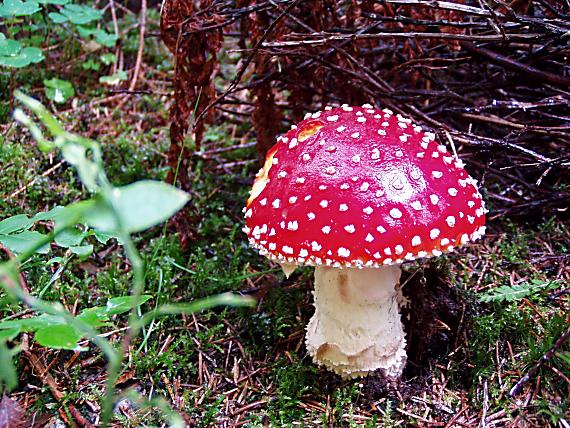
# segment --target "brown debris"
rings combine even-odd
[[[190,184],[186,180],[190,150],[182,154],[181,146],[193,107],[197,100],[197,123],[192,128],[198,148],[205,120],[243,121],[244,116],[250,117],[256,133],[258,161],[262,159],[286,124],[299,120],[305,112],[318,110],[328,103],[373,103],[405,114],[437,131],[441,140],[455,150],[490,183],[487,196],[500,214],[526,215],[542,206],[555,215],[563,210],[570,195],[561,184],[562,174],[570,165],[570,119],[568,112],[570,78],[566,60],[564,34],[568,33],[568,6],[553,0],[500,2],[494,9],[483,2],[421,2],[417,0],[386,0],[375,2],[341,2],[330,0],[293,1],[284,3],[259,0],[241,0],[232,5],[203,1],[199,4],[183,0],[168,0],[162,18],[163,37],[168,47],[176,53],[175,102],[171,111],[173,144],[168,155],[173,172],[178,166],[180,185],[188,191]],[[221,62],[220,50],[240,54],[233,73],[223,76],[229,84],[215,92],[212,82]],[[221,167],[226,173],[245,164],[235,162]],[[190,222],[184,228],[191,235]]]
[[[48,386],[54,398],[58,401],[62,401],[65,396],[54,377],[49,372],[49,367],[46,367],[39,357],[31,351],[27,350],[24,352],[24,356],[30,364],[35,374],[41,379],[44,384]],[[89,428],[94,426],[91,422],[86,419],[72,403],[67,403],[66,406],[68,413],[64,407],[59,409],[59,415],[70,427],[85,427]]]
[[[23,428],[27,422],[24,421],[24,411],[21,407],[19,402],[13,399],[6,395],[4,395],[0,401],[0,428]]]
[[[163,41],[175,57],[174,95],[175,99],[170,111],[171,121],[170,136],[172,144],[168,154],[171,170],[169,181],[174,183],[174,175],[178,169],[178,179],[183,188],[188,188],[187,177],[187,166],[188,156],[183,153],[186,133],[191,128],[197,150],[199,150],[204,130],[204,123],[201,119],[191,126],[190,119],[194,112],[199,115],[215,96],[213,79],[218,66],[217,54],[221,46],[222,35],[219,16],[212,7],[212,0],[200,0],[198,11],[193,1],[168,0],[164,2],[161,18],[161,33]],[[181,162],[178,168],[179,158]]]

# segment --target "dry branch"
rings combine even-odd
[[[226,2],[203,1],[180,18],[176,17],[179,46],[207,46],[208,36],[224,33],[222,48],[241,56],[233,73],[224,77],[229,83],[208,96],[208,102],[204,103],[200,90],[205,91],[208,81],[198,85],[194,75],[194,93],[181,89],[183,78],[177,77],[175,110],[184,109],[180,105],[200,102],[197,111],[198,127],[207,118],[234,117],[235,123],[251,116],[257,139],[258,158],[262,159],[278,132],[288,125],[278,117],[289,117],[292,122],[300,119],[305,112],[317,110],[327,104],[373,102],[411,117],[421,124],[434,128],[443,137],[448,134],[469,163],[480,166],[490,192],[502,197],[495,202],[500,212],[524,213],[536,206],[534,201],[549,200],[545,208],[555,215],[569,193],[565,173],[570,165],[570,116],[570,69],[567,64],[567,44],[570,27],[570,4],[551,0],[539,0],[532,2],[490,3],[472,0],[459,0],[455,2],[414,0],[384,0],[358,3],[328,0],[314,0],[301,2],[241,0]],[[163,14],[163,23],[173,21],[169,14],[194,4],[188,0],[169,0]],[[182,121],[176,118],[178,132],[173,133],[173,148],[180,144],[181,124],[190,125],[188,113]],[[245,164],[240,159],[225,163],[216,157],[216,163],[237,168]],[[174,50],[178,62],[187,61],[188,51]],[[172,44],[163,26],[163,37]],[[506,175],[501,172],[506,168],[512,172]],[[231,111],[224,106],[232,103]]]

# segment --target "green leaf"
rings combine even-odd
[[[1,343],[12,340],[21,332],[20,328],[16,327],[12,327],[14,328],[4,329],[0,330],[0,343]]]
[[[128,233],[140,232],[161,223],[169,218],[186,204],[189,198],[186,193],[164,182],[146,180],[142,180],[126,186],[115,188],[111,196],[113,205],[120,219],[122,228]],[[91,226],[104,232],[117,232],[120,228],[110,207],[102,201],[98,201],[95,207],[87,213],[87,223]]]
[[[67,4],[57,13],[53,12],[47,15],[57,24],[68,22],[78,25],[83,25],[93,21],[96,21],[101,19],[103,15],[102,11],[83,5],[71,4]]]
[[[22,47],[19,41],[11,39],[7,39],[1,32],[0,34],[3,37],[0,37],[0,57],[4,56],[9,57],[13,56],[18,55],[22,48]]]
[[[69,247],[69,250],[81,258],[83,258],[87,257],[92,254],[94,249],[93,245],[89,244],[90,245],[74,246]]]
[[[45,93],[47,98],[57,103],[64,103],[75,95],[74,86],[68,81],[62,80],[56,78],[52,79],[43,81],[45,88]]]
[[[120,297],[109,299],[106,306],[89,308],[82,311],[77,317],[79,319],[95,328],[108,324],[108,322],[111,316],[129,312],[132,308],[135,299],[131,296],[123,296],[125,297]],[[142,305],[152,298],[148,295],[142,295],[139,300],[139,304]]]
[[[76,318],[94,328],[98,328],[109,324],[108,322],[109,318],[105,312],[103,307],[97,307],[93,308],[89,308],[82,311]]]
[[[108,241],[113,238],[117,238],[117,236],[112,234],[105,233],[97,230],[90,230],[89,234],[95,236],[95,237],[99,243],[103,244],[107,244]]]
[[[88,59],[87,61],[81,64],[82,68],[86,70],[88,70],[99,71],[101,67],[101,64],[97,62],[93,59]]]
[[[43,346],[55,349],[59,349],[76,350],[78,341],[83,337],[72,326],[64,324],[57,325],[41,328],[36,331],[35,338],[36,342]]]
[[[0,5],[0,17],[9,18],[17,16],[26,16],[31,15],[37,12],[41,9],[36,2],[32,1],[27,2],[19,0],[4,0],[3,4]]]
[[[60,317],[51,315],[43,314],[44,315],[32,317],[13,320],[9,320],[0,322],[0,330],[12,329],[16,328],[23,332],[27,332],[34,331],[38,329],[55,325],[65,324],[65,320]]]
[[[6,56],[0,55],[0,66],[4,66],[8,67],[19,68],[25,67],[33,63],[41,62],[44,58],[42,51],[38,48],[34,47],[26,47],[21,49],[18,54],[14,55]]]
[[[95,40],[99,43],[106,47],[110,48],[115,46],[119,37],[115,34],[107,33],[106,31],[98,29],[94,34],[95,36]]]
[[[134,302],[134,296],[125,296],[113,298],[108,300],[106,305],[103,311],[109,316],[121,314],[129,311],[132,309]],[[139,299],[139,305],[143,304],[150,300],[152,296],[148,295],[141,295]]]
[[[516,301],[533,294],[543,289],[549,289],[554,287],[559,283],[555,281],[549,282],[544,282],[533,280],[528,283],[524,283],[514,286],[510,286],[506,285],[498,287],[486,293],[479,296],[479,300],[484,302]]]
[[[0,222],[0,235],[4,235],[8,234],[25,229],[27,229],[33,225],[34,220],[29,218],[24,214],[20,214],[6,219]]]
[[[46,212],[40,212],[36,214],[33,218],[34,223],[35,222],[40,221],[46,221],[55,220],[62,211],[67,208],[65,207],[60,206],[56,206],[50,210]]]
[[[119,84],[122,81],[127,80],[127,74],[125,71],[121,70],[119,71],[118,71],[114,74],[110,76],[102,76],[99,78],[99,82],[102,83],[106,84],[111,86]]]
[[[38,243],[38,242],[47,236],[36,231],[30,231],[26,230],[17,234],[7,235],[0,235],[0,242],[13,252],[16,253],[21,253],[26,251]],[[45,244],[35,252],[45,254],[49,252],[50,248],[49,244]]]
[[[48,15],[51,20],[55,23],[57,24],[61,24],[66,22],[69,20],[68,19],[65,15],[55,12],[50,12]]]
[[[81,37],[86,38],[90,36],[94,36],[96,41],[101,44],[107,47],[114,47],[118,39],[117,35],[108,33],[105,30],[96,28],[89,28],[80,26],[77,28]]]
[[[9,350],[4,342],[0,342],[0,367],[2,368],[0,371],[0,386],[5,385],[8,390],[10,390],[16,387],[18,383],[18,376],[14,365],[12,361],[11,354]]]
[[[108,65],[112,64],[116,62],[116,55],[113,53],[107,53],[100,56],[100,60],[106,65]]]
[[[75,246],[79,246],[83,240],[85,236],[83,232],[78,229],[74,227],[75,228],[68,228],[62,231],[57,235],[55,239],[55,243],[60,247],[67,248]]]

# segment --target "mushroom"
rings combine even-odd
[[[478,240],[485,232],[485,206],[475,180],[465,171],[463,162],[436,141],[433,133],[424,131],[408,119],[387,109],[379,110],[366,103],[363,107],[340,106],[311,114],[280,137],[267,154],[264,166],[257,175],[244,211],[246,220],[245,232],[251,245],[263,255],[281,264],[287,275],[299,265],[315,266],[315,312],[307,327],[306,346],[315,362],[345,377],[363,376],[374,370],[383,369],[386,375],[395,378],[400,376],[406,363],[405,338],[399,312],[399,284],[402,262],[442,254],[468,242]]]

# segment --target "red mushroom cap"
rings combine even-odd
[[[465,171],[463,163],[435,141],[435,134],[424,131],[409,120],[386,109],[380,111],[367,104],[361,107],[330,108],[311,114],[281,137],[267,155],[265,165],[258,173],[245,209],[246,231],[252,245],[269,258],[284,263],[353,267],[378,266],[439,254],[471,240],[476,240],[484,234],[486,210],[475,180]]]

